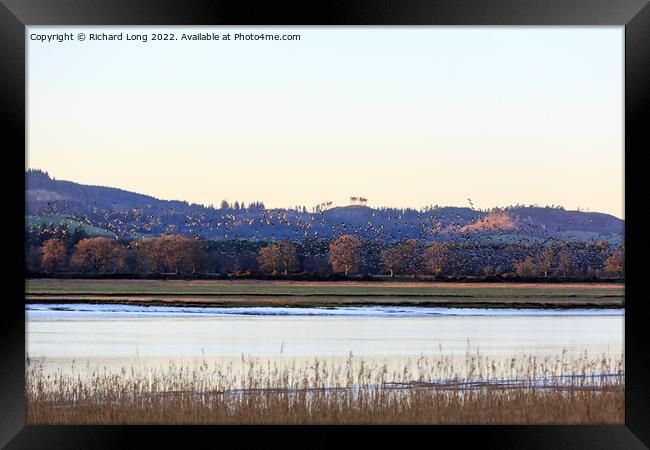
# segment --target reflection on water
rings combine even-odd
[[[260,362],[283,360],[343,360],[352,352],[356,358],[400,365],[405,358],[447,355],[462,356],[468,351],[468,342],[474,352],[499,360],[522,354],[553,358],[565,351],[568,359],[585,353],[595,356],[603,354],[616,358],[623,354],[623,310],[540,311],[528,310],[460,310],[436,308],[380,308],[292,309],[259,308],[258,315],[245,308],[203,308],[197,310],[106,305],[29,305],[27,311],[27,355],[32,359],[43,360],[46,366],[65,368],[73,362],[113,368],[134,365],[165,365],[170,361],[185,364],[194,360],[233,361],[244,355]]]

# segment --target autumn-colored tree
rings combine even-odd
[[[81,239],[75,246],[76,251],[72,258],[72,264],[84,271],[91,271],[95,273],[104,273],[115,272],[124,268],[124,259],[126,255],[125,248],[114,239],[103,237]]]
[[[270,271],[275,275],[278,271],[280,266],[279,259],[279,253],[276,245],[275,244],[263,247],[259,250],[257,259],[260,270],[265,271]]]
[[[571,253],[569,250],[563,250],[560,254],[558,260],[558,271],[565,277],[574,271],[575,267]]]
[[[157,238],[144,238],[140,240],[134,240],[129,245],[134,254],[136,269],[141,273],[161,273],[167,270],[175,270],[172,266],[176,266],[182,265],[182,257],[176,258],[171,254],[180,251],[177,236],[163,235]]]
[[[165,264],[168,269],[177,274],[186,273],[190,272],[189,244],[188,239],[181,236],[170,236],[165,244]]]
[[[188,248],[190,263],[191,273],[196,274],[200,272],[207,266],[209,259],[208,253],[207,252],[203,241],[197,238],[193,238],[188,244],[189,248]]]
[[[147,258],[150,270],[155,273],[162,273],[165,269],[165,262],[171,236],[165,235],[155,239],[143,239],[144,250],[148,256]]]
[[[149,238],[137,239],[131,241],[128,246],[133,253],[134,264],[136,272],[143,274],[146,273],[161,273],[165,268],[165,258],[169,249],[169,243],[172,237],[165,235],[156,239]]]
[[[56,238],[51,238],[44,242],[42,249],[42,265],[44,269],[51,273],[59,267],[62,266],[65,261],[66,253],[66,249],[62,239]]]
[[[523,260],[519,260],[515,261],[514,265],[515,273],[519,276],[524,277],[528,277],[537,276],[538,272],[535,267],[535,262],[533,258],[529,256]]]
[[[132,250],[135,271],[140,274],[148,272],[151,268],[150,259],[150,248],[152,244],[152,240],[148,238],[141,239],[135,239],[130,242],[128,246]]]
[[[401,270],[405,273],[411,274],[415,280],[416,276],[423,270],[423,257],[424,247],[420,242],[414,239],[409,239],[398,245],[402,256]]]
[[[425,264],[429,271],[436,277],[447,268],[452,259],[451,253],[447,245],[443,243],[433,242],[426,250],[424,257]]]
[[[361,241],[357,237],[350,235],[343,235],[329,245],[329,251],[328,260],[335,272],[343,272],[346,277],[350,272],[355,272],[358,270],[360,263],[360,254],[362,245]]]
[[[604,261],[604,267],[605,271],[613,275],[620,277],[624,276],[625,259],[624,254],[624,247],[622,246],[618,249]]]
[[[537,265],[540,270],[543,274],[545,278],[549,276],[547,275],[549,274],[556,257],[553,248],[547,248],[540,252],[537,258]]]
[[[156,240],[157,247],[155,250],[156,255],[162,255],[165,267],[177,274],[196,273],[200,271],[207,261],[207,253],[199,240],[185,237],[178,235],[173,236],[164,236]]]
[[[402,255],[400,247],[398,245],[394,245],[389,247],[382,250],[380,254],[381,259],[382,263],[389,272],[391,278],[393,278],[395,271],[397,271],[401,265],[402,261]]]
[[[258,263],[261,270],[271,271],[274,275],[275,274],[281,271],[285,274],[296,269],[298,261],[295,245],[288,241],[280,241],[280,242],[261,248],[258,255]]]

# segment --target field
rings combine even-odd
[[[26,386],[26,418],[28,424],[622,424],[624,420],[624,375],[622,359],[586,358],[570,362],[561,357],[540,360],[534,357],[513,358],[505,363],[467,352],[464,373],[460,373],[451,358],[419,358],[394,372],[350,358],[341,366],[331,366],[319,360],[303,365],[269,365],[243,360],[246,370],[241,374],[228,366],[213,365],[205,361],[191,367],[171,365],[166,369],[123,369],[121,374],[110,373],[100,368],[78,368],[46,374],[38,364],[28,362]]]
[[[102,302],[128,304],[160,305],[279,306],[338,306],[407,305],[449,307],[500,307],[573,308],[578,307],[619,308],[624,306],[624,285],[611,283],[577,284],[466,283],[414,282],[326,282],[227,280],[115,280],[33,279],[26,281],[26,301],[32,303],[71,303],[75,302],[92,303]]]

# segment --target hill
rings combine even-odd
[[[91,186],[51,178],[45,171],[29,170],[26,174],[26,226],[48,222],[67,221],[82,224],[94,233],[130,238],[146,235],[173,234],[197,235],[206,239],[301,240],[306,238],[327,239],[344,234],[354,234],[367,239],[379,239],[390,242],[410,238],[426,241],[487,242],[537,242],[549,240],[594,242],[600,240],[618,243],[623,241],[624,221],[608,214],[566,210],[554,207],[518,206],[484,211],[463,207],[439,207],[420,210],[396,208],[373,208],[358,205],[332,208],[317,212],[308,212],[303,209],[265,209],[261,203],[246,207],[231,207],[217,208],[180,201],[161,200],[154,197],[111,187]]]

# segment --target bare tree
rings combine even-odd
[[[391,278],[393,278],[395,271],[397,271],[401,265],[402,261],[402,255],[401,250],[398,245],[394,245],[389,247],[382,250],[380,255],[383,264],[389,272]]]
[[[297,269],[298,263],[298,259],[296,249],[293,243],[286,241],[281,241],[277,244],[280,255],[280,270],[284,271],[285,276],[289,271],[293,271]]]
[[[188,245],[188,250],[190,262],[191,273],[196,274],[202,271],[208,264],[209,260],[209,256],[206,250],[203,242],[199,239],[191,239]]]
[[[355,272],[358,270],[360,263],[360,256],[362,243],[357,237],[350,235],[343,235],[329,245],[329,252],[328,259],[332,267],[335,272],[343,272],[346,277],[351,272]]]
[[[151,270],[153,265],[151,259],[151,247],[153,243],[152,239],[146,238],[141,239],[135,239],[130,242],[128,246],[131,249],[135,266],[134,268],[136,272],[141,274],[146,273]]]
[[[171,236],[167,243],[167,246],[165,256],[165,263],[168,269],[177,274],[186,273],[190,271],[189,266],[190,266],[188,248],[188,239],[181,236]]]
[[[409,239],[398,245],[401,252],[402,260],[401,269],[406,273],[411,274],[415,280],[423,268],[424,249],[422,244],[415,239]]]
[[[571,253],[567,250],[563,250],[560,254],[558,260],[558,270],[565,278],[568,274],[572,273],[575,267]]]
[[[537,264],[539,268],[543,274],[546,279],[549,274],[554,262],[556,258],[555,251],[551,248],[546,248],[539,254],[537,260]]]
[[[265,271],[270,271],[274,276],[278,271],[280,266],[279,259],[279,253],[277,249],[277,246],[272,244],[268,246],[263,247],[259,250],[257,259],[260,270]]]
[[[119,244],[115,239],[104,237],[84,238],[75,245],[76,251],[72,258],[72,264],[82,270],[91,271],[95,273],[104,273],[115,272],[124,268],[126,252],[124,247]]]
[[[149,239],[147,238],[143,239],[144,251],[146,253],[149,265],[149,270],[155,273],[160,273],[165,270],[166,253],[170,243],[171,236],[164,235],[156,239]]]
[[[50,273],[55,272],[53,271],[64,264],[66,255],[66,250],[62,239],[56,238],[51,238],[44,242],[42,249],[42,267]]]
[[[258,255],[258,264],[262,270],[270,271],[274,274],[282,270],[285,275],[290,271],[296,270],[298,259],[295,247],[290,241],[280,241],[280,242],[261,248]]]
[[[425,263],[430,272],[436,277],[442,272],[446,270],[452,258],[448,246],[443,243],[433,242],[426,250],[424,258]]]
[[[625,261],[624,252],[624,247],[622,246],[618,249],[610,256],[604,261],[604,267],[605,271],[613,275],[620,277],[624,276]]]
[[[164,263],[167,268],[177,274],[196,273],[204,266],[207,261],[207,253],[203,247],[202,243],[198,240],[178,235],[173,236],[166,236],[158,239],[157,243],[159,247],[157,253],[162,254],[164,259]]]
[[[518,260],[514,262],[514,266],[515,272],[518,276],[525,277],[529,277],[536,276],[538,272],[535,267],[535,262],[533,258],[529,256],[522,260]]]

